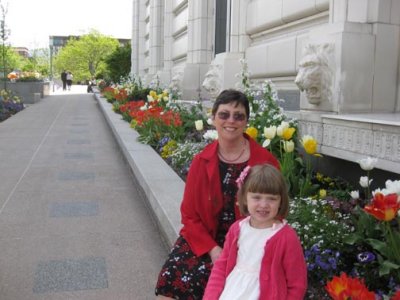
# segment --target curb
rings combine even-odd
[[[137,182],[143,191],[148,205],[155,217],[159,228],[168,246],[171,247],[175,242],[179,234],[181,227],[180,205],[183,195],[185,183],[169,166],[151,146],[140,143],[137,139],[139,135],[134,129],[130,128],[129,123],[123,120],[120,115],[114,112],[110,103],[98,93],[94,93],[94,96],[99,105],[108,124]]]

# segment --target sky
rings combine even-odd
[[[45,48],[49,47],[49,35],[80,35],[88,33],[92,29],[96,29],[102,34],[116,38],[131,38],[132,22],[132,0],[114,0],[110,1],[98,0],[0,0],[1,4],[6,7],[8,3],[8,11],[6,15],[6,26],[11,32],[7,42],[14,47],[26,47],[31,50],[37,48]]]

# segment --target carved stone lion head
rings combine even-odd
[[[217,64],[212,63],[209,68],[209,69],[205,75],[205,78],[202,84],[202,86],[210,95],[214,100],[219,94],[222,88],[221,75],[221,66]]]
[[[296,77],[295,82],[301,91],[305,91],[307,99],[310,104],[317,105],[324,101],[331,101],[333,80],[333,73],[331,61],[333,49],[333,44],[308,44],[305,49],[304,55],[299,64],[299,71]]]

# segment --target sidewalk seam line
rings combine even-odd
[[[48,129],[42,140],[35,151],[30,160],[28,164],[20,177],[7,198],[0,209],[0,217],[9,201],[13,195],[19,184],[22,180],[26,174],[40,149],[44,142],[47,138],[56,121],[57,121],[60,115],[63,111],[66,105],[66,101],[63,106],[61,108],[59,112]]]

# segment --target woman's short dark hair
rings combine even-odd
[[[247,118],[248,120],[250,114],[249,103],[247,96],[242,92],[238,90],[231,89],[227,89],[227,90],[222,91],[216,99],[212,109],[212,114],[214,117],[218,109],[219,105],[224,104],[235,103],[235,108],[239,105],[243,105],[245,109]]]
[[[251,167],[249,173],[245,179],[243,186],[238,191],[237,198],[240,212],[246,216],[249,212],[247,206],[247,192],[278,195],[281,197],[281,201],[277,216],[283,219],[287,217],[289,210],[289,197],[286,182],[281,172],[273,166],[269,164],[262,164]]]

